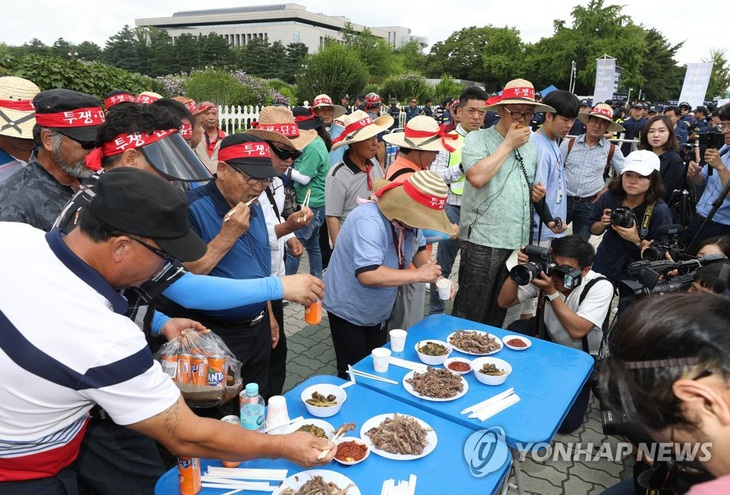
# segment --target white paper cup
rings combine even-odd
[[[282,396],[278,395],[269,398],[266,421],[266,428],[275,428],[279,426],[287,424],[289,421],[289,417],[287,407],[286,398]]]
[[[375,372],[387,372],[389,365],[389,360],[391,353],[391,349],[381,348],[376,348],[372,350],[373,364]]]
[[[436,284],[438,292],[439,298],[443,300],[448,300],[451,296],[451,291],[453,283],[450,279],[446,278],[441,278],[437,280]]]
[[[389,331],[391,347],[392,352],[398,353],[403,352],[405,345],[407,334],[406,330],[398,329],[394,329]]]

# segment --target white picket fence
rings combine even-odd
[[[218,106],[220,127],[227,134],[231,134],[244,131],[251,128],[251,122],[259,118],[260,111],[263,106]]]

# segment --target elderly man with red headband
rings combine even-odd
[[[339,235],[325,278],[326,285],[323,306],[328,312],[333,342],[336,354],[338,376],[346,378],[348,365],[354,364],[369,354],[372,349],[385,344],[387,335],[386,323],[396,299],[398,287],[412,283],[435,282],[441,273],[440,267],[430,261],[430,256],[425,249],[425,239],[420,229],[428,229],[451,234],[453,227],[444,211],[448,189],[443,180],[431,171],[423,170],[414,173],[407,180],[390,182],[383,179],[375,180],[375,202],[369,202],[356,207],[347,218]],[[406,269],[412,262],[417,269]]]
[[[29,224],[42,230],[49,231],[62,206],[71,198],[80,185],[80,181],[94,174],[94,170],[87,166],[86,157],[95,147],[97,131],[106,118],[101,103],[91,95],[65,89],[53,89],[38,93],[33,99],[36,122],[33,132],[33,137],[39,149],[26,166],[0,186],[0,221],[15,221]]]
[[[25,166],[28,161],[35,146],[32,136],[33,128],[35,124],[35,112],[31,100],[41,90],[32,82],[22,78],[12,76],[0,77],[0,184]]]
[[[536,146],[530,141],[531,131],[528,124],[536,112],[556,112],[553,108],[536,102],[533,84],[523,79],[516,79],[508,82],[496,103],[486,106],[485,110],[496,110],[500,118],[496,125],[487,129],[474,131],[466,135],[462,152],[462,164],[466,177],[462,199],[459,236],[462,248],[459,276],[459,287],[454,304],[454,315],[498,327],[502,326],[507,312],[497,304],[498,293],[508,274],[506,263],[512,252],[531,241],[533,185],[537,164]]]

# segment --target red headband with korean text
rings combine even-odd
[[[332,144],[342,141],[349,137],[353,137],[350,135],[374,123],[372,119],[368,115],[367,117],[351,123],[347,125],[342,133],[336,139],[332,140]]]
[[[244,143],[228,146],[219,150],[218,155],[218,160],[226,162],[238,159],[248,159],[271,158],[269,145],[265,142],[246,142]]]
[[[261,130],[265,130],[275,132],[283,135],[288,138],[295,138],[300,135],[299,128],[296,123],[274,124],[264,124],[259,122],[257,128]]]
[[[127,102],[135,102],[136,100],[135,96],[131,94],[123,93],[119,93],[121,94],[116,94],[109,97],[104,100],[104,105],[107,110],[116,105],[120,103]]]
[[[87,108],[81,108],[62,112],[52,113],[36,113],[36,123],[42,127],[61,128],[84,127],[100,125],[105,122],[104,110],[100,107],[89,107]]]
[[[441,126],[438,131],[428,131],[411,129],[406,125],[404,132],[405,137],[410,139],[417,138],[432,138],[441,137],[441,143],[449,152],[453,152],[456,150],[451,145],[447,143],[447,139],[449,140],[458,141],[458,134],[454,132],[448,133],[445,132],[445,126]],[[421,143],[422,145],[427,143]]]
[[[128,149],[137,149],[153,143],[177,132],[179,129],[169,129],[167,130],[159,130],[149,134],[144,133],[120,134],[110,142],[104,143],[102,147],[95,149],[86,156],[86,166],[97,172],[102,166],[101,160],[105,157],[114,156],[122,153]]]

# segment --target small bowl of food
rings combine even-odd
[[[472,361],[472,366],[476,379],[482,383],[489,385],[500,385],[504,383],[509,375],[512,371],[511,365],[502,359],[490,357],[480,357]]]
[[[465,375],[471,372],[472,368],[471,361],[465,358],[459,357],[452,357],[444,360],[444,366],[450,371],[457,374],[461,375]]]
[[[444,341],[436,340],[424,340],[419,342],[414,346],[420,360],[424,363],[431,366],[443,364],[448,357],[452,350],[451,345]]]
[[[345,436],[340,438],[336,441],[337,447],[337,451],[334,459],[339,463],[345,465],[352,465],[360,463],[369,456],[370,450],[364,441],[359,438]]]
[[[346,391],[335,385],[322,383],[308,387],[302,392],[301,397],[309,414],[316,417],[329,417],[337,414],[340,410],[347,397]]]
[[[298,431],[305,431],[319,438],[328,439],[332,439],[334,435],[335,431],[332,425],[324,420],[313,418],[309,418],[294,422],[286,428],[285,433],[292,433]]]
[[[502,340],[506,347],[512,350],[519,351],[523,351],[529,348],[532,344],[531,340],[523,336],[519,335],[508,335],[504,337],[503,336]]]

